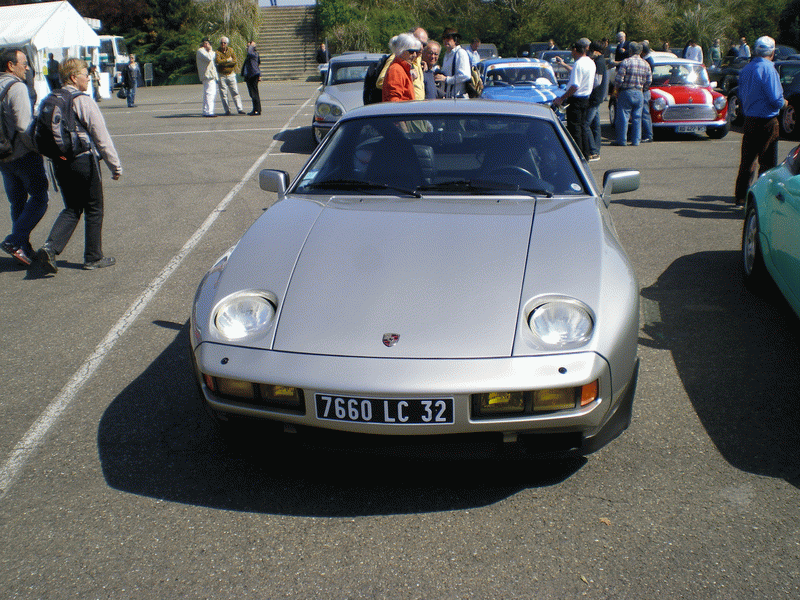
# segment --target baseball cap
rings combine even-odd
[[[767,57],[771,55],[775,50],[775,40],[768,36],[762,36],[757,39],[754,45],[753,51],[756,56]]]

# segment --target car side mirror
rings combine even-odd
[[[605,172],[603,178],[603,200],[607,207],[610,203],[608,196],[615,194],[624,193],[637,190],[640,185],[640,172],[635,170],[625,169],[613,169]]]
[[[259,172],[259,185],[262,190],[277,193],[278,197],[282,198],[285,194],[289,184],[289,176],[287,172],[278,170],[264,169]]]

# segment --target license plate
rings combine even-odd
[[[348,422],[396,425],[440,425],[453,423],[453,398],[435,399],[379,399],[344,397],[332,395],[316,394],[316,411],[318,419]]]
[[[704,133],[706,129],[706,126],[692,125],[685,125],[681,126],[677,126],[675,130],[679,133]]]

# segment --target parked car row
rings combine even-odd
[[[469,440],[520,445],[536,454],[590,454],[613,440],[629,426],[638,376],[639,286],[609,214],[610,195],[638,189],[639,172],[627,169],[607,171],[600,186],[560,120],[547,106],[562,92],[551,62],[532,58],[482,60],[484,98],[470,101],[361,104],[364,73],[383,56],[355,53],[332,58],[314,111],[314,139],[320,146],[293,180],[284,171],[264,170],[259,175],[261,187],[279,198],[215,264],[201,281],[193,303],[190,326],[191,357],[202,403],[223,431],[238,437],[241,417],[295,431],[367,436],[373,439]],[[800,317],[800,146],[779,167],[763,175],[747,194],[741,252],[744,281],[755,289],[771,277]],[[660,56],[655,64],[650,110],[655,125],[722,137],[728,130],[726,97],[712,89],[703,64]],[[490,232],[503,231],[502,243]]]

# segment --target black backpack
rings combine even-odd
[[[13,142],[13,137],[9,138],[5,130],[5,119],[3,115],[2,103],[7,95],[9,90],[16,82],[12,78],[8,78],[13,80],[0,91],[0,162],[6,162],[13,154],[14,147]]]
[[[367,70],[364,81],[363,96],[363,105],[378,103],[382,101],[382,90],[376,87],[377,81],[390,55],[385,55],[375,63],[371,64]]]
[[[53,91],[41,103],[33,128],[33,141],[39,153],[46,157],[53,159],[70,160],[76,156],[90,149],[90,145],[82,141],[78,135],[78,131],[86,131],[85,127],[80,123],[72,106],[74,98],[83,92],[78,91],[74,92],[62,88]]]

